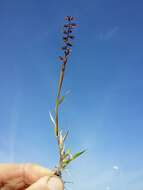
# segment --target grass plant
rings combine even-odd
[[[67,139],[69,134],[68,130],[65,134],[63,132],[62,134],[62,129],[63,128],[59,127],[59,108],[62,104],[65,98],[65,95],[61,95],[62,91],[63,83],[65,76],[66,64],[67,66],[68,61],[72,51],[72,42],[75,37],[74,38],[73,32],[77,25],[74,21],[75,21],[75,18],[71,16],[66,16],[65,19],[66,23],[64,24],[63,31],[63,35],[62,40],[63,38],[63,44],[62,48],[63,54],[62,56],[59,56],[59,60],[60,60],[62,64],[61,65],[60,75],[58,83],[57,95],[56,97],[55,106],[54,117],[50,112],[50,118],[54,126],[54,129],[55,137],[57,141],[59,158],[59,161],[57,165],[55,170],[55,174],[61,177],[62,177],[62,173],[65,168],[74,160],[85,152],[85,150],[83,150],[72,155],[72,153],[70,149],[66,149],[65,146],[65,142]]]

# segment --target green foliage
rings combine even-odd
[[[71,160],[73,161],[74,160],[85,152],[85,150],[78,152],[72,156]]]
[[[63,159],[63,164],[64,168],[67,167],[67,166],[70,162],[74,160],[80,156],[85,152],[85,150],[78,152],[72,156],[71,153],[71,152],[68,148],[68,152],[66,152],[65,157],[64,161]]]

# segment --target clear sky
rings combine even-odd
[[[143,21],[143,1],[141,0],[70,0],[0,0],[0,130],[0,162],[35,162],[50,168],[54,167],[57,161],[57,154],[56,143],[48,112],[54,108],[55,97],[60,65],[58,58],[61,53],[60,48],[62,44],[61,35],[62,27],[65,15],[72,15],[76,17],[79,25],[75,32],[76,39],[74,41],[73,52],[67,68],[63,91],[71,90],[71,92],[63,104],[61,115],[61,127],[65,130],[70,129],[70,135],[67,144],[74,152],[83,148],[87,148],[86,154],[77,160],[69,167],[70,175],[66,174],[66,178],[74,183],[67,188],[77,190],[143,190]]]

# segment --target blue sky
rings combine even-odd
[[[55,98],[60,65],[58,57],[61,53],[60,48],[62,44],[61,35],[63,20],[66,15],[72,15],[76,17],[79,25],[75,32],[76,39],[74,41],[73,52],[67,68],[63,91],[71,90],[71,92],[62,105],[60,125],[65,130],[70,129],[69,141],[66,143],[74,152],[83,148],[87,148],[87,153],[72,164],[69,168],[71,175],[65,174],[67,179],[74,181],[73,185],[67,185],[68,189],[97,190],[110,190],[114,189],[131,190],[143,190],[143,148],[142,150],[143,142],[143,103],[142,99],[143,95],[143,55],[142,51],[143,47],[143,26],[142,22],[143,16],[143,2],[140,0],[135,1],[123,0],[46,0],[0,0],[0,106],[0,162],[35,162],[50,168],[54,167],[57,161],[57,151],[53,131],[49,117],[49,111],[53,109]]]

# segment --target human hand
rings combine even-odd
[[[49,170],[38,165],[32,164],[0,164],[0,190],[64,190],[64,186],[62,180],[58,177],[56,175],[55,176],[53,171]]]

